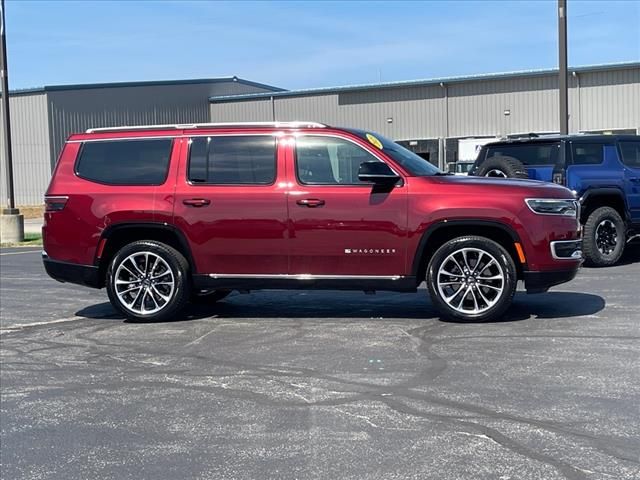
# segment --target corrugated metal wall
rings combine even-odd
[[[580,90],[580,130],[595,130],[617,128],[625,128],[636,127],[640,132],[640,68],[620,70],[584,73],[579,74]]]
[[[12,150],[14,174],[14,188],[16,204],[21,205],[34,205],[43,203],[43,194],[48,184],[51,172],[49,134],[47,118],[47,101],[45,93],[10,96],[10,105],[12,136]],[[4,146],[4,137],[0,134],[0,205],[4,206],[8,204],[7,197]],[[0,133],[3,124],[0,116]]]
[[[82,132],[91,127],[106,127],[113,126],[205,122],[209,122],[208,98],[213,95],[225,95],[251,93],[265,91],[261,88],[236,82],[235,81],[195,84],[149,85],[135,86],[48,91],[52,156],[53,165],[67,137],[72,133]]]
[[[497,136],[516,133],[535,132],[553,132],[559,130],[558,109],[558,84],[557,75],[550,74],[491,79],[479,79],[445,85],[403,86],[392,88],[374,88],[337,92],[323,92],[286,96],[274,96],[275,120],[300,120],[317,121],[339,126],[350,126],[373,130],[397,140],[448,137]],[[580,73],[570,78],[569,85],[570,130],[574,132],[592,130],[627,128],[640,129],[640,67],[632,67]],[[225,99],[211,103],[211,121],[236,121],[273,120],[270,109],[270,99]]]

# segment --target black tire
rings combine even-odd
[[[616,210],[610,207],[600,207],[593,211],[589,216],[584,226],[583,241],[583,251],[585,258],[585,263],[590,266],[601,267],[610,266],[618,262],[623,253],[626,241],[626,227],[624,221]]]
[[[529,178],[526,170],[521,162],[515,158],[507,156],[495,156],[487,159],[481,164],[477,171],[476,176],[492,177],[499,178]]]
[[[199,291],[192,291],[191,296],[191,303],[198,304],[212,304],[216,303],[230,295],[232,292],[232,290],[203,290]]]
[[[517,283],[517,271],[511,255],[499,244],[485,237],[473,236],[457,237],[446,243],[438,249],[432,257],[427,268],[426,281],[432,302],[445,317],[466,321],[474,321],[478,322],[499,319],[509,307],[515,292]],[[466,253],[467,258],[466,265],[463,258]],[[442,273],[441,269],[450,274]],[[500,275],[499,279],[493,278]],[[460,305],[456,305],[459,299]]]
[[[190,295],[189,266],[183,255],[175,249],[160,242],[149,240],[132,242],[119,250],[110,263],[106,276],[106,285],[109,298],[113,306],[130,320],[154,322],[172,320],[177,317],[185,305]],[[116,280],[122,281],[126,280],[125,287],[116,287]],[[124,305],[127,300],[132,301],[131,306]],[[131,288],[132,292],[128,294],[124,289]],[[145,312],[146,306],[150,306],[149,313]],[[162,259],[152,265],[156,258]],[[158,311],[152,311],[159,306]]]

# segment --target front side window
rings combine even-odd
[[[504,156],[514,158],[520,161],[524,166],[533,165],[555,165],[558,155],[559,144],[535,144],[516,145],[518,144],[503,144],[491,145],[487,147],[486,159],[493,157],[500,157]]]
[[[366,184],[370,186],[370,183],[359,181],[358,176],[360,164],[366,162],[379,162],[380,160],[359,146],[349,141],[335,137],[304,136],[298,138],[296,144],[296,161],[297,177],[302,184],[321,185],[357,185]]]
[[[162,185],[166,179],[172,144],[172,139],[145,139],[143,140],[112,140],[89,142],[83,143],[76,167],[76,174],[80,177],[92,181],[113,185]]]
[[[363,140],[375,146],[404,168],[411,176],[431,176],[444,174],[440,170],[426,159],[402,146],[380,135],[357,129],[345,129],[356,135]]]
[[[620,147],[622,155],[622,160],[625,165],[632,168],[640,169],[640,141],[625,141],[620,143]]]
[[[604,157],[604,147],[606,146],[601,143],[595,143],[591,144],[587,143],[573,143],[571,147],[573,164],[578,165],[593,165],[602,164]]]
[[[245,185],[249,184],[264,185],[272,184],[276,177],[276,139],[272,136],[226,136],[196,137],[191,139],[189,158],[188,179],[194,183],[229,185]]]

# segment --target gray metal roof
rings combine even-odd
[[[218,96],[213,96],[208,99],[212,103],[217,103],[277,97],[289,97],[328,94],[362,90],[371,90],[404,87],[459,83],[474,81],[504,79],[516,77],[531,77],[558,74],[558,69],[544,69],[482,74],[402,81],[355,85],[293,90],[282,90],[278,92],[271,92]],[[624,62],[616,63],[573,67],[569,67],[569,72],[589,72],[636,68],[640,67],[640,62]]]
[[[85,84],[74,84],[45,86],[32,88],[10,90],[10,95],[19,95],[45,92],[50,91],[77,90],[94,89],[132,87],[181,85],[223,83],[230,82],[236,82],[244,85],[267,89],[274,92],[285,91],[281,88],[252,81],[233,76],[225,76],[220,77],[201,79],[167,80],[124,82],[101,83]]]

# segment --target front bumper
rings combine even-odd
[[[573,268],[568,270],[554,271],[526,271],[522,273],[526,291],[530,294],[546,292],[550,287],[570,281],[575,277],[579,269],[579,264]]]
[[[94,288],[102,288],[100,280],[98,267],[94,266],[77,264],[50,259],[44,251],[42,255],[44,267],[48,275],[57,281],[65,283],[67,282],[86,286]]]

